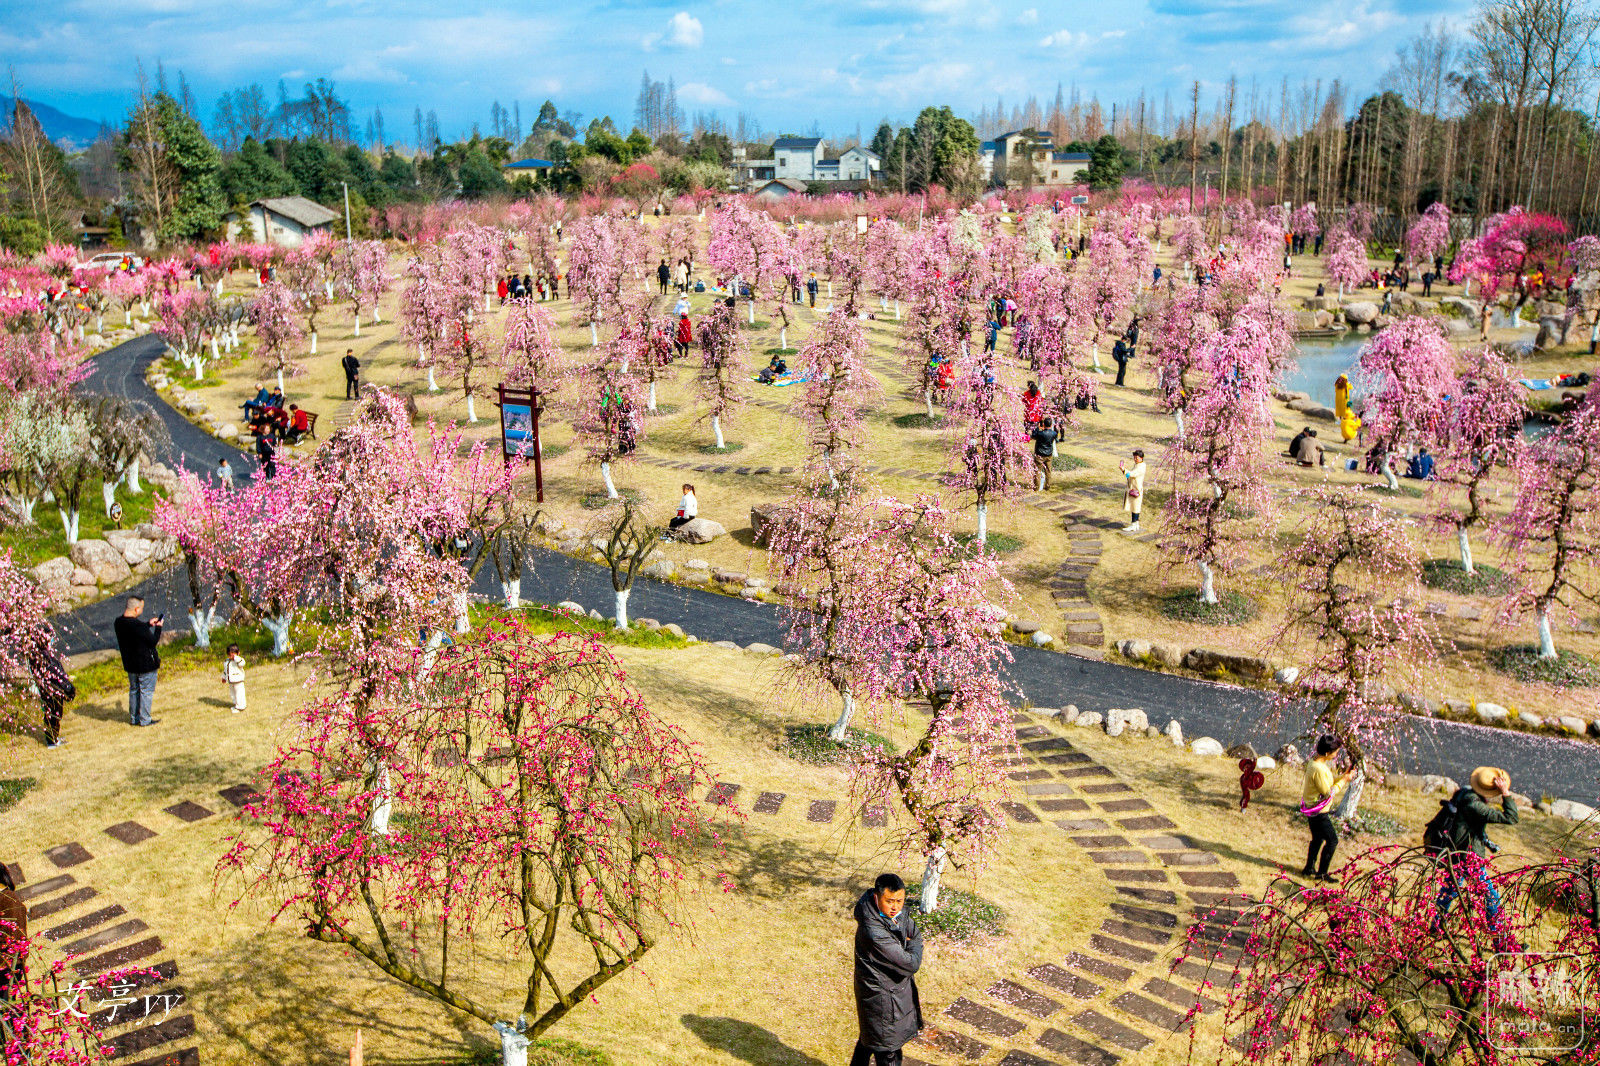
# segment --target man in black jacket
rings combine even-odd
[[[48,626],[35,639],[26,656],[26,662],[38,693],[42,709],[46,747],[54,749],[61,745],[60,726],[65,704],[76,696],[76,687],[70,678],[64,658],[54,644],[54,629]]]
[[[353,349],[348,348],[340,363],[344,371],[346,379],[346,399],[359,398],[359,383],[360,361],[354,354]]]
[[[922,1027],[919,995],[913,978],[922,961],[923,941],[913,916],[904,909],[906,894],[904,880],[891,872],[878,876],[873,888],[862,895],[854,908],[856,922],[854,984],[859,1023],[859,1035],[850,1066],[898,1066],[902,1061],[901,1049]]]
[[[158,723],[151,716],[154,693],[160,661],[158,648],[164,616],[160,615],[148,623],[141,617],[145,601],[139,596],[130,596],[124,614],[114,621],[114,629],[123,666],[129,678],[129,723],[136,726],[148,726]]]

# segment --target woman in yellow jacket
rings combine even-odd
[[[1351,390],[1350,382],[1346,374],[1340,374],[1336,380],[1334,392],[1336,418],[1342,422],[1349,412],[1349,402]]]
[[[1331,815],[1357,771],[1352,768],[1336,778],[1331,763],[1343,745],[1339,737],[1325,733],[1317,741],[1314,757],[1306,763],[1304,788],[1299,813],[1307,817],[1311,834],[1311,840],[1302,876],[1324,882],[1331,881],[1328,870],[1339,839]]]

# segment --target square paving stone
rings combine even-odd
[[[1171,933],[1134,923],[1112,919],[1108,919],[1102,922],[1101,931],[1111,935],[1148,944],[1163,945],[1170,941]]]
[[[191,1047],[177,1052],[159,1055],[130,1064],[130,1066],[199,1066],[200,1056],[197,1048]]]
[[[1121,1060],[1116,1054],[1055,1029],[1047,1029],[1038,1039],[1037,1043],[1076,1066],[1113,1066]]]
[[[999,805],[1013,820],[1019,823],[1039,823],[1041,820],[1038,815],[1026,806],[1015,802],[1003,802]]]
[[[57,941],[86,932],[126,913],[124,906],[114,904],[45,931],[43,935],[49,940]]]
[[[1159,928],[1173,929],[1177,927],[1178,919],[1175,913],[1114,902],[1110,904],[1111,910],[1127,920],[1138,922]]]
[[[1072,951],[1064,959],[1067,967],[1097,976],[1116,983],[1124,983],[1131,979],[1133,971],[1126,967],[1095,957]]]
[[[1186,1015],[1133,992],[1127,992],[1113,999],[1111,1004],[1131,1016],[1154,1026],[1173,1032],[1178,1032],[1190,1023]]]
[[[138,961],[156,954],[164,948],[158,937],[152,937],[145,940],[113,949],[98,956],[72,963],[73,970],[81,976],[91,976]]]
[[[1157,952],[1133,945],[1099,934],[1092,934],[1088,945],[1093,949],[1108,956],[1142,965],[1155,960]]]
[[[943,1012],[986,1035],[1002,1038],[1009,1038],[1025,1028],[1023,1024],[961,996]]]
[[[14,885],[20,886],[24,884],[26,880],[19,864],[6,862],[2,864],[7,872],[10,876]]]
[[[118,998],[116,987],[125,988],[130,992],[158,986],[174,980],[178,974],[177,964],[171,960],[166,960],[153,966],[142,968],[148,971],[137,976],[130,976],[119,986],[91,990],[88,994],[88,1001],[96,1006]],[[125,1016],[129,1008],[125,1006],[123,1010]]]
[[[241,783],[219,791],[218,794],[236,808],[241,809],[248,804],[257,801],[262,797],[252,784]]]
[[[1212,986],[1223,988],[1232,988],[1245,978],[1242,968],[1237,974],[1232,964],[1215,963],[1208,965],[1204,963],[1186,959],[1177,963],[1174,968],[1175,972],[1198,984],[1209,981]]]
[[[192,1015],[182,1015],[151,1026],[137,1028],[108,1042],[114,1049],[112,1057],[120,1057],[157,1047],[163,1044],[193,1036],[195,1032],[195,1023]]]
[[[1000,980],[986,990],[989,995],[1002,1002],[1039,1018],[1047,1018],[1061,1008],[1060,1003],[1009,980]]]
[[[1127,849],[1120,850],[1097,850],[1088,852],[1090,860],[1098,864],[1110,865],[1115,864],[1145,864],[1149,862],[1149,856],[1142,851]]]
[[[46,849],[45,855],[57,868],[67,868],[78,865],[93,858],[92,854],[78,842],[72,842]]]
[[[1066,779],[1074,779],[1092,777],[1108,777],[1112,775],[1112,771],[1102,766],[1090,765],[1086,766],[1069,767],[1058,771],[1059,776]]]
[[[96,951],[129,938],[137,934],[148,930],[146,923],[138,919],[131,919],[117,925],[104,929],[66,945],[63,949],[64,953],[74,955],[82,955],[92,951]]]
[[[1118,782],[1111,782],[1107,783],[1092,783],[1081,786],[1081,792],[1098,795],[1103,794],[1126,793],[1134,791],[1129,785]]]
[[[99,893],[93,888],[86,885],[65,894],[42,901],[29,907],[27,916],[31,922],[47,917],[96,897]]]
[[[809,806],[807,814],[807,821],[818,823],[827,823],[833,820],[838,805],[836,801],[828,800],[813,800]]]
[[[1021,745],[1024,749],[1031,751],[1047,751],[1070,750],[1072,745],[1064,739],[1051,737],[1047,739],[1031,740]]]
[[[1217,856],[1209,852],[1194,850],[1158,853],[1158,858],[1165,864],[1169,866],[1193,866],[1216,865],[1220,863]]]
[[[1205,907],[1236,906],[1249,902],[1242,895],[1230,893],[1218,893],[1198,891],[1190,891],[1188,895],[1190,899]]]
[[[1041,762],[1051,765],[1079,765],[1091,762],[1091,757],[1084,753],[1072,751],[1053,754],[1041,757]]]
[[[1160,978],[1153,978],[1146,981],[1143,987],[1145,991],[1182,1008],[1186,1011],[1199,1005],[1203,1014],[1216,1009],[1221,1005],[1216,1001],[1195,993],[1178,985]]]
[[[1119,894],[1146,902],[1159,904],[1176,905],[1178,898],[1176,893],[1169,890],[1163,890],[1129,886],[1117,886],[1116,890]]]
[[[764,792],[758,798],[753,809],[755,813],[764,814],[774,814],[779,811],[786,797],[786,793]]]
[[[1016,771],[1007,774],[1008,779],[1020,781],[1035,781],[1048,779],[1053,776],[1049,770],[1041,769],[1034,769],[1030,770]]]
[[[26,902],[54,892],[76,883],[75,879],[72,875],[62,874],[42,881],[18,887],[17,896],[21,901]]]
[[[1115,813],[1150,809],[1152,805],[1147,800],[1140,798],[1127,798],[1129,799],[1107,800],[1100,805],[1107,811]]]
[[[1176,824],[1164,816],[1158,815],[1150,815],[1118,819],[1118,823],[1126,829],[1135,830],[1170,829],[1177,828]]]
[[[1073,786],[1057,782],[1045,784],[1032,784],[1025,786],[1023,790],[1026,795],[1035,796],[1043,796],[1069,794],[1074,792]]]
[[[1160,851],[1174,851],[1188,849],[1190,845],[1181,838],[1166,834],[1158,834],[1140,837],[1139,842],[1141,846]]]
[[[1102,990],[1101,986],[1077,974],[1072,973],[1054,964],[1042,964],[1026,971],[1028,977],[1039,983],[1078,999],[1091,999]]]
[[[1055,824],[1062,829],[1071,832],[1075,832],[1107,829],[1111,827],[1104,820],[1096,818],[1085,818],[1083,819],[1064,819],[1056,820]]]
[[[1154,1041],[1138,1032],[1092,1010],[1085,1010],[1072,1019],[1073,1023],[1099,1038],[1131,1051],[1140,1051]]]
[[[1130,841],[1121,835],[1092,835],[1072,837],[1073,843],[1085,848],[1110,848],[1130,846]]]
[[[125,993],[122,997],[110,996],[125,1000],[93,1013],[90,1017],[91,1026],[102,1031],[111,1027],[133,1023],[157,1023],[169,1019],[173,1011],[179,1010],[188,1003],[186,989],[181,986],[170,986],[159,991],[135,997]],[[117,987],[131,992],[126,983]],[[133,1002],[124,1002],[131,997]]]
[[[1200,887],[1211,887],[1228,888],[1237,887],[1241,884],[1235,874],[1228,872],[1212,872],[1179,870],[1178,876],[1185,884]]]
[[[1054,1066],[1049,1061],[1017,1049],[1011,1049],[997,1066]]]
[[[1049,732],[1045,727],[1038,725],[1029,725],[1016,729],[1016,735],[1019,740],[1027,740],[1032,738],[1047,737]]]
[[[1075,798],[1055,798],[1037,801],[1037,806],[1042,810],[1054,813],[1079,812],[1088,812],[1091,808],[1087,801]]]
[[[199,804],[192,801],[186,800],[164,809],[168,813],[186,822],[192,823],[212,816],[214,812]]]
[[[888,815],[887,808],[879,803],[872,805],[862,805],[861,814],[865,826],[871,828],[880,828],[887,825]]]
[[[1103,871],[1108,880],[1116,882],[1165,882],[1168,878],[1164,871],[1157,869],[1109,869]]]
[[[104,833],[127,845],[136,845],[157,835],[155,832],[133,821],[127,821],[105,828]]]
[[[734,800],[742,789],[741,785],[724,782],[718,782],[708,793],[706,800],[710,804],[720,806],[734,806]]]

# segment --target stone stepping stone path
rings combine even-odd
[[[753,808],[754,813],[761,814],[778,814],[787,794],[771,792],[762,792],[758,798]]]
[[[832,821],[835,815],[838,805],[837,801],[827,800],[813,800],[809,806],[806,817],[808,821],[816,823],[828,823]]]
[[[108,827],[104,830],[105,834],[127,845],[136,845],[156,836],[155,832],[134,821],[127,821]]]
[[[174,816],[187,823],[192,823],[213,816],[214,812],[192,801],[185,800],[175,805],[164,808],[165,812]]]
[[[59,868],[69,868],[91,860],[93,856],[82,844],[75,842],[48,848],[45,853],[47,859]]]

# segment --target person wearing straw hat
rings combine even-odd
[[[1472,771],[1470,786],[1459,789],[1451,801],[1456,806],[1456,815],[1440,858],[1449,875],[1437,898],[1438,914],[1435,927],[1440,930],[1451,905],[1459,894],[1466,876],[1473,875],[1484,887],[1486,916],[1491,925],[1497,922],[1501,901],[1498,892],[1488,876],[1489,851],[1496,850],[1485,835],[1488,824],[1516,825],[1519,821],[1518,809],[1512,796],[1509,774],[1499,767],[1481,766]],[[1470,860],[1465,857],[1469,852],[1476,858]]]

